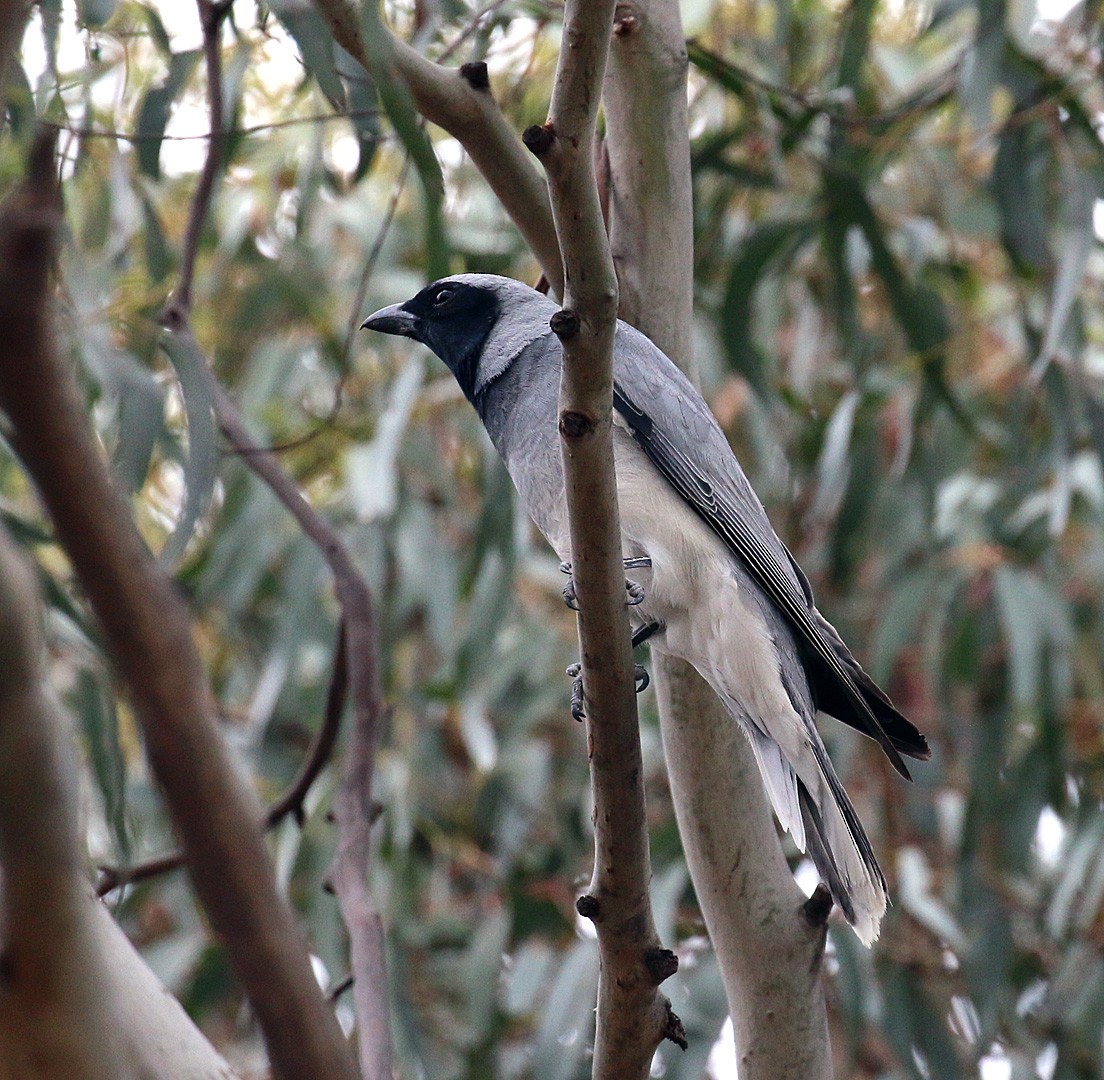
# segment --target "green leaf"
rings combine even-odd
[[[1063,197],[1055,246],[1056,267],[1043,339],[1032,372],[1037,379],[1063,344],[1073,308],[1080,294],[1090,255],[1097,243],[1093,225],[1093,217],[1097,194],[1093,178],[1073,161],[1063,156],[1062,161]]]
[[[448,274],[449,250],[443,215],[444,191],[443,176],[431,142],[423,127],[405,82],[396,75],[391,55],[392,39],[390,32],[383,25],[376,0],[368,0],[362,6],[362,33],[371,74],[377,86],[381,103],[412,163],[421,181],[425,209],[426,273],[430,281]]]
[[[385,407],[377,422],[375,435],[369,442],[353,447],[346,456],[346,486],[350,502],[358,518],[365,521],[386,519],[394,513],[398,496],[397,456],[424,377],[424,367],[420,356],[411,356],[395,379]]]
[[[311,5],[298,0],[270,0],[269,7],[291,35],[299,49],[306,70],[315,80],[323,93],[336,110],[344,111],[346,104],[345,88],[335,62],[335,44],[330,31]]]
[[[143,486],[155,445],[164,428],[164,401],[161,388],[153,376],[136,361],[124,366],[118,376],[117,392],[119,396],[118,440],[113,461],[115,471],[129,492],[137,492]]]
[[[213,490],[219,456],[216,425],[213,416],[208,374],[205,369],[206,360],[190,333],[165,333],[160,341],[176,372],[183,397],[188,428],[188,450],[184,468],[186,498],[182,515],[160,554],[162,563],[173,567],[179,560],[200,518],[205,511]]]
[[[1003,635],[1008,647],[1009,674],[1013,700],[1019,707],[1039,708],[1043,683],[1043,667],[1050,645],[1059,657],[1067,656],[1072,640],[1072,629],[1067,602],[1035,574],[1009,566],[1000,566],[994,573],[994,588]]]
[[[167,75],[160,84],[148,90],[138,113],[136,128],[138,136],[138,159],[141,172],[154,179],[160,179],[160,150],[172,105],[183,90],[201,54],[200,49],[172,54]]]
[[[112,694],[96,675],[86,669],[79,672],[76,689],[77,710],[93,767],[93,771],[104,805],[105,815],[116,845],[124,863],[129,862],[130,852],[130,840],[127,822],[126,764],[119,738],[118,719]]]
[[[732,364],[760,394],[767,394],[770,383],[766,358],[753,338],[753,304],[756,290],[769,271],[777,264],[792,258],[814,231],[814,223],[810,218],[770,221],[758,227],[743,241],[730,270],[721,313],[721,336]]]
[[[164,281],[172,266],[172,253],[161,225],[157,210],[149,196],[139,183],[137,187],[142,207],[144,224],[144,250],[147,270],[152,280],[157,283]]]
[[[841,87],[850,87],[858,95],[867,54],[869,50],[873,18],[878,5],[878,0],[852,0],[845,16],[846,27],[843,38],[836,84]]]
[[[1049,203],[1046,181],[1046,174],[1051,148],[1042,123],[1008,124],[1000,137],[992,174],[991,186],[1001,217],[1002,240],[1016,267],[1023,273],[1039,273],[1052,263],[1047,227]]]
[[[170,60],[172,54],[171,41],[159,13],[147,3],[135,4],[132,9],[145,21],[150,33],[151,38],[158,50],[166,61]]]
[[[596,999],[598,968],[597,950],[592,941],[579,941],[568,952],[542,1007],[533,1060],[533,1075],[546,1080],[574,1080],[592,1038],[594,1005]]]
[[[383,137],[380,116],[380,103],[375,81],[342,50],[338,51],[338,69],[344,83],[347,99],[347,113],[353,126],[358,142],[358,160],[353,179],[357,182],[364,177],[370,168]]]

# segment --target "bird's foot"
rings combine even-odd
[[[583,681],[581,675],[581,663],[573,663],[567,667],[565,674],[573,680],[570,701],[570,709],[573,719],[580,723],[586,716],[584,704],[584,696]]]
[[[570,704],[571,714],[576,721],[581,721],[586,718],[585,707],[585,698],[581,673],[581,664],[573,663],[566,668],[565,674],[573,680]],[[650,678],[645,668],[638,664],[634,666],[634,673],[635,693],[640,694],[650,685]]]
[[[561,562],[560,571],[571,578],[563,590],[564,603],[572,610],[579,611],[579,606],[572,575],[572,566],[570,562]],[[643,588],[638,582],[626,579],[625,586],[627,595],[626,606],[637,606],[645,600],[645,594]],[[651,567],[652,561],[648,556],[623,558],[623,566],[627,569],[632,569],[644,567]]]

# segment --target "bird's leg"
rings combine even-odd
[[[571,578],[563,590],[564,601],[570,609],[578,611],[579,607],[573,579],[569,576],[572,574],[572,566],[570,562],[561,562],[560,571]],[[638,582],[627,579],[625,583],[627,598],[626,602],[627,606],[636,606],[643,602],[645,595],[643,588]],[[622,560],[625,569],[631,569],[652,566],[652,560],[646,556],[626,558]]]
[[[581,663],[573,663],[567,667],[565,674],[573,679],[570,703],[571,716],[578,722],[584,721],[585,717],[583,681],[581,675]]]
[[[572,663],[564,673],[573,680],[571,699],[571,714],[576,721],[583,721],[585,717],[583,681],[581,675],[581,663]],[[631,647],[634,649],[664,628],[662,623],[652,622],[637,630],[632,636]],[[634,670],[635,693],[642,693],[651,682],[647,671],[642,665],[636,664]]]
[[[634,649],[639,645],[645,642],[658,632],[664,629],[664,625],[656,620],[643,626],[634,633],[631,640],[631,648]],[[641,664],[635,664],[634,669],[635,689],[637,694],[642,693],[648,686],[651,681],[647,671]]]

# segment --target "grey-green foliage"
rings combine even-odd
[[[1061,27],[1036,29],[998,1],[886,7],[860,0],[842,14],[814,0],[759,4],[690,4],[699,349],[707,390],[780,530],[812,576],[822,607],[936,748],[910,788],[891,777],[873,749],[825,720],[825,731],[889,876],[895,902],[872,954],[834,924],[829,961],[833,1030],[850,1076],[970,1077],[984,1056],[1008,1056],[1014,1076],[1098,1077],[1104,1024],[1101,599],[1104,570],[1104,326],[1100,314],[1104,263],[1091,218],[1104,193],[1097,5],[1075,8]],[[572,904],[591,861],[585,743],[566,711],[574,632],[553,558],[519,517],[505,475],[448,375],[405,343],[349,335],[366,311],[414,292],[432,265],[537,276],[515,233],[455,145],[431,128],[446,198],[405,101],[389,90],[380,119],[374,92],[307,9],[283,2],[227,25],[227,118],[240,126],[348,111],[349,118],[233,135],[203,239],[195,292],[195,334],[259,437],[286,448],[281,457],[313,504],[339,527],[376,592],[389,720],[375,791],[384,808],[370,878],[389,930],[394,1028],[402,1074],[442,1080],[585,1076],[597,958]],[[29,107],[72,128],[139,133],[137,143],[80,135],[69,146],[60,334],[86,372],[90,410],[151,545],[176,558],[231,741],[267,799],[292,778],[324,706],[337,611],[322,560],[241,460],[223,452],[183,356],[166,355],[154,317],[171,289],[194,173],[180,166],[172,114],[201,103],[200,67],[147,4],[83,4],[79,34],[60,5],[40,6],[48,66],[13,80],[12,128],[0,146],[0,173],[18,175]],[[81,727],[99,808],[88,838],[96,861],[139,860],[172,844],[130,717],[23,477],[6,451],[0,458],[3,520],[37,558],[51,607],[54,673]],[[644,711],[657,921],[684,963],[667,988],[692,1040],[689,1052],[661,1049],[663,1076],[697,1080],[725,1016],[724,996],[681,858],[649,694]],[[151,962],[219,1041],[251,1042],[222,953],[206,937],[183,876],[134,888],[117,907]],[[466,40],[453,62],[492,55],[496,95],[517,128],[544,118],[555,54],[555,15],[539,4],[505,3]],[[302,828],[286,821],[272,836],[278,870],[333,981],[345,973],[345,938],[334,900],[322,889],[334,839],[326,812],[338,777],[328,769],[310,795]],[[472,13],[458,2],[429,11],[417,41],[433,56],[461,33]],[[87,59],[55,80],[59,38],[84,43]],[[382,238],[360,312],[353,309],[370,249]],[[411,149],[422,187],[396,191]],[[126,69],[127,94],[97,90]]]

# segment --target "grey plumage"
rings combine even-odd
[[[630,610],[634,628],[656,621],[664,627],[651,646],[686,659],[705,677],[749,740],[778,819],[813,860],[837,902],[864,943],[875,939],[886,904],[885,882],[867,838],[829,760],[813,719],[819,707],[878,741],[900,773],[908,775],[900,755],[929,756],[924,736],[895,710],[816,609],[809,584],[776,534],[706,403],[677,367],[646,336],[619,322],[615,340],[614,445],[624,556],[647,556],[653,565],[637,575],[645,588],[645,602]],[[519,282],[491,275],[462,275],[432,284],[409,301],[375,313],[363,325],[423,341],[446,362],[478,412],[531,517],[563,560],[571,560],[556,418],[562,348],[548,324],[558,305]]]

